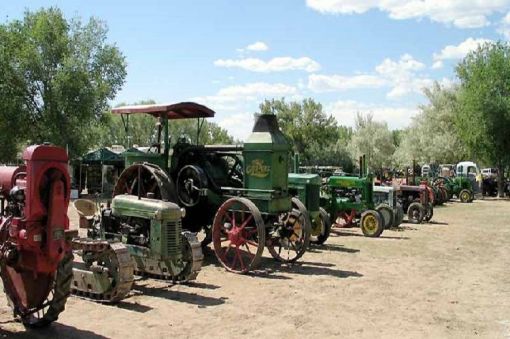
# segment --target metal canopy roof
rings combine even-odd
[[[180,102],[182,103],[170,104],[156,104],[146,105],[124,106],[112,109],[112,113],[117,114],[150,114],[154,116],[159,116],[163,114],[167,114],[168,119],[179,119],[202,118],[214,117],[215,112],[207,107],[206,106],[191,102]]]

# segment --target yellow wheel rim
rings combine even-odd
[[[465,201],[469,200],[469,193],[465,192],[463,192],[462,196],[462,200]]]
[[[363,220],[363,228],[371,234],[375,232],[377,229],[377,219],[372,215],[367,215]]]

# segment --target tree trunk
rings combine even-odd
[[[498,165],[498,174],[497,178],[498,192],[498,196],[499,198],[503,198],[504,196],[504,167],[501,162]]]

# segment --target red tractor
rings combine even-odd
[[[69,220],[67,216],[70,188],[70,182],[67,165],[68,157],[64,149],[46,144],[28,147],[23,154],[24,166],[0,166],[0,273],[7,298],[15,316],[19,317],[26,327],[42,327],[56,320],[65,307],[66,300],[70,293],[70,284],[72,280],[72,262],[71,239],[77,233],[69,230]]]

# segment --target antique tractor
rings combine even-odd
[[[327,212],[324,208],[320,207],[320,193],[322,181],[321,177],[317,174],[303,174],[289,173],[289,191],[292,196],[296,197],[306,205],[311,222],[311,235],[310,242],[319,245],[324,243],[330,235],[331,226],[331,222]]]
[[[28,147],[23,154],[25,165],[18,167],[5,166],[0,168],[0,273],[7,298],[15,316],[19,316],[26,327],[41,327],[55,321],[64,309],[70,290],[73,258],[70,241],[77,233],[69,230],[69,220],[67,216],[70,188],[70,182],[67,165],[68,157],[64,149],[46,144]]]
[[[398,203],[396,193],[394,188],[390,186],[373,186],[373,200],[376,207],[382,213],[388,214],[384,217],[392,219],[391,227],[398,227],[402,223],[404,216],[404,211],[401,205]],[[388,211],[391,210],[391,213]]]
[[[430,198],[431,191],[429,187],[425,185],[421,185],[417,186],[413,185],[397,185],[395,188],[397,195],[398,202],[406,212],[410,223],[418,224],[424,221],[430,221],[433,215],[433,207]]]
[[[357,219],[359,219],[359,225],[364,235],[368,237],[379,237],[386,227],[391,227],[392,219],[388,216],[392,214],[392,210],[388,207],[384,205],[385,215],[379,210],[375,209],[373,198],[373,179],[372,175],[367,173],[365,165],[364,157],[360,157],[360,170],[359,177],[351,176],[330,176],[322,187],[321,196],[321,205],[328,213],[329,218],[336,221],[334,226],[346,227],[350,227],[356,224]]]
[[[101,214],[93,219],[88,226],[87,238],[73,239],[73,248],[82,260],[74,262],[72,292],[80,296],[97,301],[110,303],[122,300],[130,292],[133,282],[133,274],[177,282],[186,282],[195,279],[200,271],[203,258],[202,249],[194,233],[183,232],[181,221],[184,211],[174,203],[151,198],[151,193],[147,199],[140,196],[126,194],[113,197],[111,204],[101,209]]]
[[[293,262],[303,255],[308,245],[310,234],[310,220],[305,206],[297,199],[290,196],[288,189],[288,162],[290,147],[278,126],[275,115],[262,115],[258,117],[251,135],[243,145],[198,145],[198,137],[204,118],[215,116],[214,112],[206,107],[195,103],[182,103],[171,105],[157,105],[122,107],[116,108],[112,112],[128,117],[132,114],[151,114],[159,119],[157,138],[153,153],[136,153],[126,158],[126,168],[121,174],[114,188],[114,197],[125,193],[146,197],[149,193],[155,199],[174,202],[186,210],[182,228],[192,232],[206,231],[203,246],[213,240],[216,255],[223,266],[232,272],[245,273],[256,267],[266,244],[273,258],[285,262]],[[197,145],[184,138],[179,138],[173,147],[170,160],[170,140],[168,130],[168,120],[198,118]]]

